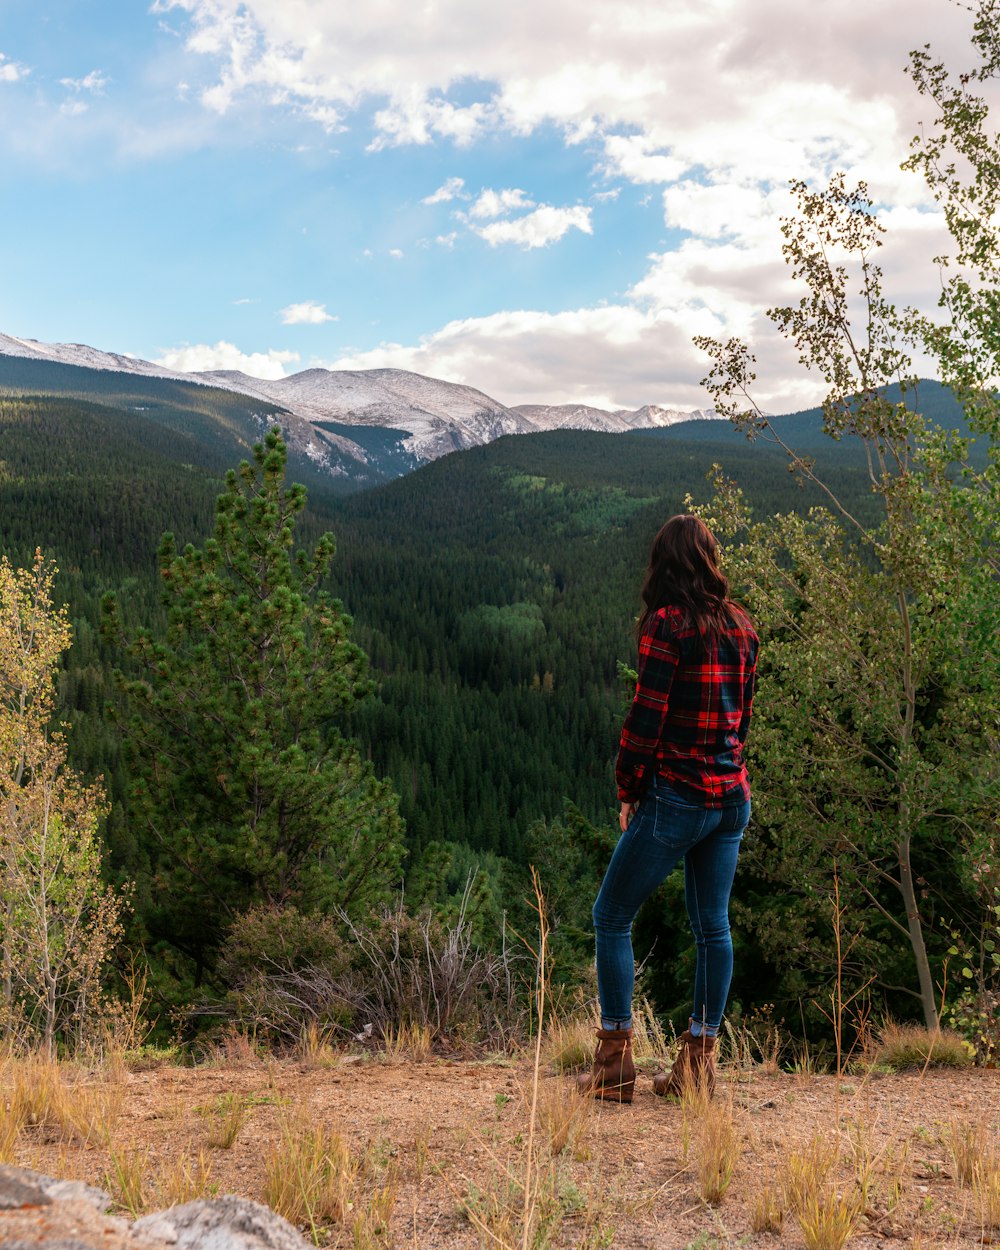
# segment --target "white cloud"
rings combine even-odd
[[[639,134],[626,135],[612,134],[605,137],[604,146],[607,159],[606,171],[613,176],[620,175],[636,183],[665,183],[678,179],[685,171],[687,162],[663,152],[655,151],[655,142],[647,136]]]
[[[479,219],[489,219],[508,214],[513,211],[534,208],[537,203],[528,198],[522,189],[513,188],[498,191],[487,189],[482,190],[479,196],[468,212],[471,217]]]
[[[29,68],[8,58],[4,53],[0,53],[0,82],[14,83],[27,76],[30,72]]]
[[[327,311],[325,305],[312,300],[292,304],[282,309],[280,313],[282,323],[286,325],[311,324],[319,324],[338,319]]]
[[[405,254],[403,250],[398,248],[391,248],[388,253],[391,258],[398,260],[403,259]]]
[[[167,368],[183,372],[198,372],[222,370],[243,372],[251,376],[268,379],[276,379],[286,376],[285,365],[298,362],[300,358],[297,352],[270,349],[266,352],[245,353],[232,344],[221,340],[214,345],[200,344],[186,344],[175,348],[164,350],[154,362]]]
[[[60,79],[60,84],[76,92],[84,91],[95,94],[102,94],[110,79],[99,70],[95,69],[82,78],[78,79],[67,77]]]
[[[482,227],[472,226],[473,231],[482,238],[492,247],[511,242],[526,249],[542,247],[559,240],[571,229],[577,229],[587,234],[592,234],[591,209],[583,206],[559,208],[548,205],[542,205],[534,211],[518,218],[496,221]]]
[[[421,202],[425,205],[433,205],[438,203],[449,202],[460,196],[464,187],[464,179],[457,177],[449,177],[443,185],[430,195],[423,198]]]
[[[677,251],[653,255],[647,272],[620,301],[554,313],[523,309],[452,321],[414,344],[389,343],[333,361],[331,368],[397,367],[476,386],[505,403],[588,403],[607,408],[634,408],[649,402],[682,408],[705,407],[708,400],[699,380],[708,372],[708,360],[691,345],[696,332],[722,338],[736,333],[749,339],[757,356],[758,400],[772,411],[787,412],[817,404],[825,392],[821,379],[798,366],[796,352],[779,335],[762,310],[765,304],[797,303],[800,293],[784,266],[774,239],[755,227],[739,240],[721,229],[719,239],[689,238]],[[888,288],[902,304],[913,303],[929,311],[934,298],[935,268],[930,258],[945,248],[945,232],[940,214],[901,208],[886,215],[889,233],[879,255]],[[777,194],[770,209],[776,215],[791,206]],[[725,222],[721,209],[712,209]]]
[[[63,103],[59,108],[59,114],[66,116],[79,116],[87,112],[89,107],[86,102],[79,100],[72,100]]]

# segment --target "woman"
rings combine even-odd
[[[631,1103],[636,1075],[631,1052],[634,969],[631,928],[639,908],[683,857],[686,906],[696,945],[693,1012],[671,1073],[654,1076],[654,1093],[677,1095],[693,1080],[714,1089],[714,1049],[730,987],[733,960],[728,905],[741,839],[750,817],[750,795],[743,755],[751,713],[758,639],[746,612],[730,599],[728,583],[718,566],[718,546],[710,530],[695,515],[672,516],[653,539],[642,596],[644,608],[638,623],[638,678],[634,700],[622,730],[616,772],[622,833],[594,906],[598,988],[602,1017],[593,1072],[579,1078],[581,1093]]]

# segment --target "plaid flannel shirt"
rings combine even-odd
[[[639,642],[636,695],[622,728],[616,773],[620,801],[638,802],[658,776],[686,797],[711,808],[745,801],[750,795],[743,753],[751,716],[759,638],[746,618],[734,623],[706,647],[696,629],[685,626],[683,610],[671,604],[657,611]]]

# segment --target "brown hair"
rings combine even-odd
[[[641,593],[644,607],[637,624],[637,636],[641,638],[657,611],[667,605],[675,605],[683,611],[686,625],[695,628],[706,642],[713,640],[734,621],[750,623],[745,611],[730,598],[728,580],[718,566],[718,543],[709,528],[695,515],[679,514],[668,519],[652,540],[645,580]]]

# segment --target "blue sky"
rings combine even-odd
[[[502,7],[457,0],[370,0],[363,6],[323,0],[3,0],[0,4],[0,152],[5,186],[0,219],[0,332],[46,341],[78,341],[188,369],[234,366],[271,377],[308,367],[401,367],[476,385],[504,402],[700,405],[703,363],[689,341],[695,332],[746,334],[761,345],[764,399],[794,408],[817,390],[766,332],[761,310],[789,296],[777,229],[791,176],[820,181],[837,167],[868,178],[894,227],[887,267],[909,297],[929,292],[940,223],[913,177],[898,170],[921,108],[902,70],[908,49],[927,40],[962,63],[968,16],[947,0],[826,0],[810,9],[778,0],[508,0]]]

